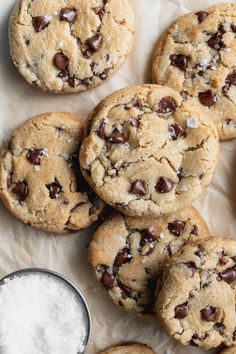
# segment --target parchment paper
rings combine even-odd
[[[94,228],[70,236],[56,236],[37,231],[14,219],[0,203],[0,273],[1,277],[15,270],[26,267],[44,267],[61,273],[68,277],[80,287],[87,299],[92,313],[93,325],[92,339],[87,354],[94,354],[99,350],[113,344],[128,340],[137,340],[149,344],[156,350],[157,354],[199,354],[205,352],[191,347],[183,347],[177,344],[168,337],[157,321],[146,321],[124,312],[110,302],[106,293],[96,282],[92,272],[87,263],[87,245]],[[0,145],[18,125],[31,116],[48,111],[69,111],[85,115],[103,98],[114,90],[130,85],[150,82],[150,55],[156,41],[168,25],[179,16],[190,11],[199,9],[221,2],[216,0],[133,0],[137,19],[137,31],[134,49],[127,62],[114,78],[95,89],[81,94],[62,96],[43,93],[27,84],[18,74],[12,64],[9,55],[7,28],[9,16],[16,0],[1,0],[0,23]],[[236,163],[236,140],[221,144],[221,155],[216,174],[208,191],[201,196],[195,205],[207,221],[212,233],[236,238],[236,185],[235,181]],[[209,353],[219,353],[218,349]]]

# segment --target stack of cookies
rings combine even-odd
[[[185,345],[194,345],[208,350],[223,343],[229,346],[236,344],[236,241],[211,235],[203,218],[191,205],[209,186],[216,168],[219,152],[219,140],[236,138],[236,4],[220,4],[211,8],[181,17],[165,32],[154,50],[152,71],[153,83],[125,88],[110,95],[97,105],[86,120],[72,113],[46,113],[28,120],[15,131],[9,143],[0,153],[0,197],[12,214],[25,223],[42,230],[61,234],[84,229],[100,218],[104,219],[92,237],[89,248],[89,261],[97,278],[116,305],[145,318],[160,318],[170,335]],[[134,13],[128,0],[119,3],[115,0],[73,1],[52,1],[46,5],[44,1],[20,0],[14,10],[10,22],[10,41],[12,58],[18,70],[28,82],[46,91],[57,93],[78,92],[96,86],[114,74],[124,62],[131,49],[134,35]],[[135,342],[108,349],[101,353],[134,354],[150,354],[154,352],[148,347]],[[236,353],[236,349],[228,348],[223,353]]]

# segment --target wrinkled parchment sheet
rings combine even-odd
[[[126,313],[111,303],[106,293],[96,281],[87,262],[87,245],[94,230],[94,226],[88,230],[67,236],[56,236],[37,231],[14,219],[0,202],[0,277],[21,268],[32,267],[43,267],[59,272],[68,277],[78,285],[88,300],[92,315],[92,338],[87,354],[94,354],[106,347],[127,340],[132,341],[137,340],[148,344],[154,348],[157,354],[202,354],[206,352],[193,347],[184,347],[171,340],[164,332],[157,320],[151,321],[143,320]],[[69,111],[87,116],[88,112],[103,98],[112,92],[125,86],[150,82],[150,60],[153,47],[156,41],[169,24],[179,16],[190,11],[195,11],[220,2],[219,0],[133,0],[137,22],[137,27],[135,44],[132,52],[123,68],[109,81],[94,89],[84,93],[63,96],[44,93],[26,83],[16,71],[10,59],[7,33],[9,16],[17,0],[0,0],[1,5],[0,18],[0,145],[20,123],[32,116],[48,111]],[[217,171],[210,187],[194,204],[206,220],[212,233],[236,238],[236,185],[235,181],[236,163],[236,140],[221,143],[221,153]],[[219,349],[208,353],[219,353]]]

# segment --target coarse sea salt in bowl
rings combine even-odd
[[[87,302],[77,287],[70,281],[63,276],[50,270],[36,268],[23,269],[10,274],[0,280],[0,354],[84,354],[89,343],[91,332],[91,318]]]

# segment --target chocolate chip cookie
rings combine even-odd
[[[236,352],[236,346],[232,346],[234,347],[227,348],[220,353],[222,354],[235,354]]]
[[[155,353],[151,348],[146,345],[138,343],[128,343],[120,345],[112,347],[111,347],[103,351],[99,352],[99,354],[155,354]]]
[[[236,63],[235,59],[236,55],[236,4],[230,3],[224,3],[199,11],[181,17],[169,27],[157,44],[153,56],[153,65],[152,72],[153,82],[166,85],[180,92],[186,99],[190,96],[209,114],[217,126],[221,141],[236,137],[236,72],[235,67]]]
[[[202,240],[192,244],[187,245],[178,253],[172,257],[170,266],[166,270],[163,277],[164,281],[163,287],[160,291],[156,304],[156,310],[159,314],[169,334],[180,342],[185,345],[195,345],[205,349],[209,349],[217,346],[223,343],[229,346],[236,343],[235,333],[236,323],[235,305],[236,293],[236,241],[228,238],[214,237],[207,240]]]
[[[87,181],[102,199],[116,209],[130,216],[158,216],[174,212],[182,209],[193,202],[209,184],[216,166],[219,150],[218,134],[214,124],[205,112],[190,99],[186,101],[180,94],[167,87],[155,85],[146,85],[126,88],[114,93],[103,100],[90,115],[80,153],[80,159],[82,171]]]
[[[21,74],[30,84],[35,85],[43,90],[58,93],[78,92],[96,86],[112,76],[124,63],[132,47],[134,35],[134,15],[130,0],[117,1],[113,0],[55,0],[45,1],[19,0],[11,16],[9,33],[10,37],[11,56],[16,67]]]
[[[84,120],[80,116],[69,113],[46,113],[26,121],[14,133],[8,147],[4,148],[0,153],[0,197],[5,205],[15,217],[32,226],[46,231],[64,233],[81,229],[86,227],[96,220],[105,206],[95,195],[84,180],[80,171],[77,154],[82,137],[84,125]]]
[[[114,302],[125,310],[133,312],[137,314],[150,316],[154,315],[155,291],[157,280],[162,272],[164,265],[169,258],[188,242],[193,242],[201,238],[210,237],[208,229],[204,221],[197,211],[193,207],[189,207],[179,212],[162,218],[150,219],[142,217],[138,218],[129,217],[116,213],[110,216],[98,229],[93,236],[89,248],[89,260],[94,270],[96,277],[102,284]]]

